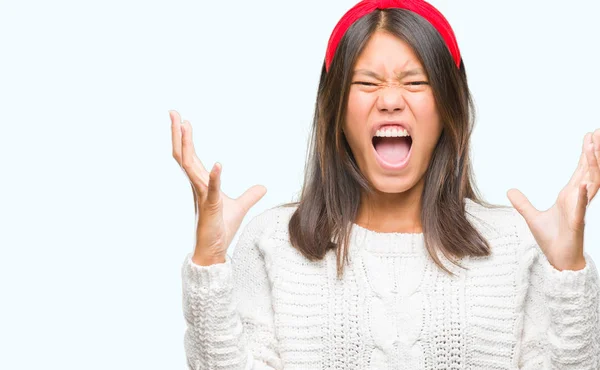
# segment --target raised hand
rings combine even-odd
[[[195,152],[193,141],[191,123],[186,120],[182,122],[178,111],[169,111],[171,122],[173,156],[185,173],[190,181],[193,192],[197,222],[195,251],[192,259],[194,263],[204,266],[225,261],[227,249],[247,212],[253,206],[266,194],[266,188],[261,185],[254,185],[236,199],[230,198],[220,190],[220,183],[221,165],[216,162],[209,174]]]
[[[509,189],[507,195],[514,208],[524,217],[537,243],[546,256],[549,262],[558,270],[579,270],[584,268],[586,263],[583,252],[584,230],[585,224],[584,220],[587,207],[600,188],[600,129],[596,129],[593,133],[587,133],[584,138],[584,142],[578,166],[569,182],[559,193],[555,204],[549,209],[542,212],[538,211],[518,189]]]

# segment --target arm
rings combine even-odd
[[[268,279],[262,252],[257,237],[262,230],[258,226],[258,218],[249,222],[240,237],[231,260],[227,257],[225,262],[206,266],[196,265],[191,258],[193,253],[187,254],[182,267],[183,297],[183,308],[186,325],[184,345],[189,370],[211,369],[284,369],[278,354],[274,331],[270,284]]]
[[[600,284],[597,269],[591,257],[585,252],[586,265],[583,269],[575,271],[567,270],[559,271],[552,266],[535,242],[529,241],[523,249],[525,253],[521,259],[520,278],[522,292],[523,324],[518,350],[518,369],[562,369],[595,370],[600,369]]]

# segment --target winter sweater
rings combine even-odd
[[[514,208],[491,209],[466,199],[466,217],[491,244],[491,255],[486,257],[465,257],[459,262],[468,269],[460,269],[439,253],[440,259],[457,275],[452,277],[438,267],[427,253],[422,233],[380,233],[352,224],[349,252],[350,263],[345,267],[343,279],[337,280],[335,251],[331,249],[321,261],[311,262],[290,245],[287,228],[289,219],[296,207],[276,207],[260,213],[244,227],[231,257],[223,263],[203,267],[192,262],[192,253],[186,255],[182,268],[183,310],[186,325],[184,347],[189,369],[427,369],[580,369],[600,369],[600,286],[597,268],[586,251],[586,266],[581,270],[555,270],[537,244],[523,218]]]

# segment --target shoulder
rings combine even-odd
[[[285,238],[287,234],[289,220],[296,209],[297,204],[289,204],[278,205],[262,211],[251,218],[243,228],[240,235],[240,243],[257,245],[261,249],[270,244],[273,239],[278,239]]]
[[[265,232],[266,230],[270,230],[274,231],[284,226],[287,227],[287,224],[292,215],[297,208],[297,205],[293,204],[293,205],[284,204],[272,207],[262,211],[250,219],[246,227],[246,229],[256,232]]]
[[[494,206],[482,205],[467,198],[465,210],[468,220],[489,243],[491,250],[490,256],[482,257],[475,257],[471,259],[472,276],[477,285],[487,290],[499,288],[506,290],[513,286],[516,291],[517,301],[523,303],[528,286],[537,282],[532,280],[543,275],[539,270],[532,268],[541,264],[536,262],[544,262],[543,254],[539,248],[525,220],[513,206]]]
[[[466,198],[465,203],[465,210],[467,218],[472,225],[477,229],[484,238],[491,242],[496,241],[502,244],[511,244],[517,246],[532,241],[533,239],[528,226],[524,219],[513,206],[509,206],[480,204],[470,199]]]

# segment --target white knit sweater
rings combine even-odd
[[[464,259],[460,262],[469,270],[458,269],[440,254],[446,266],[459,275],[451,277],[434,264],[424,247],[422,234],[374,232],[353,224],[350,253],[343,280],[337,280],[334,250],[329,251],[323,260],[311,263],[289,244],[287,223],[295,207],[280,207],[267,210],[252,219],[242,231],[231,260],[210,266],[195,265],[188,253],[182,266],[183,310],[187,328],[183,339],[189,369],[453,369],[600,369],[600,286],[597,268],[586,252],[586,267],[578,271],[558,271],[552,267],[536,243],[521,215],[514,209],[489,209],[466,199],[467,218],[492,245],[492,256]]]

